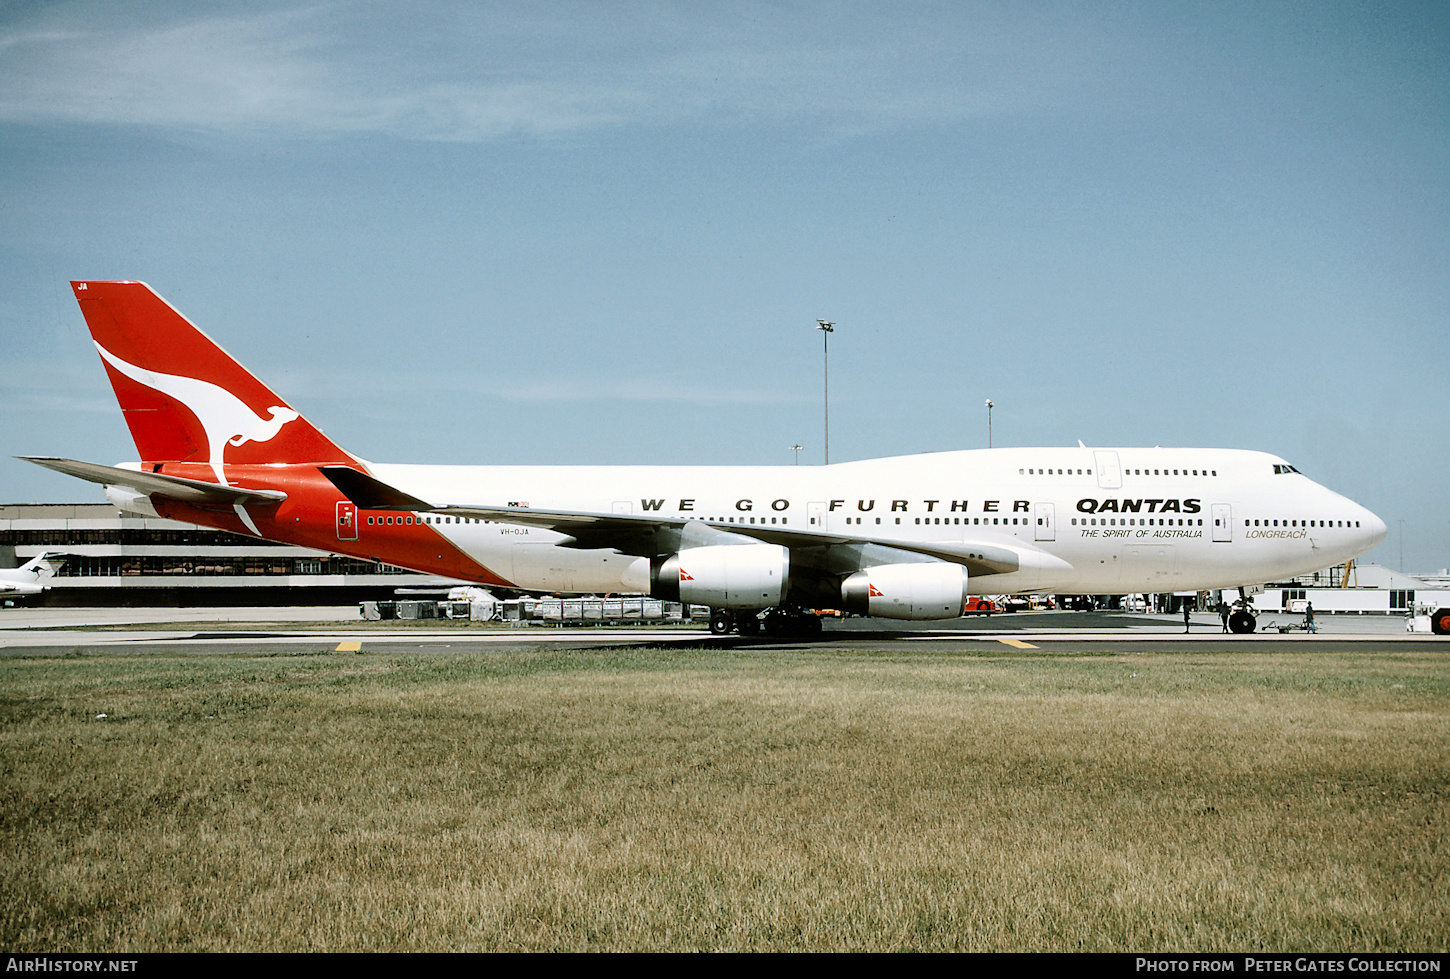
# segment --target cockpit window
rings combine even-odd
[[[1299,473],[1299,471],[1293,466],[1285,464],[1274,464],[1274,474]]]

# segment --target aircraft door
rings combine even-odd
[[[807,502],[807,529],[817,531],[827,531],[827,504],[823,502]]]
[[[1229,542],[1233,541],[1231,508],[1230,504],[1211,504],[1211,513],[1213,522],[1212,537],[1212,542]]]
[[[1122,474],[1120,461],[1118,455],[1115,451],[1095,451],[1094,456],[1098,482],[1099,487],[1103,489],[1120,489],[1122,485]]]
[[[345,500],[336,502],[336,520],[337,540],[342,541],[354,541],[358,539],[357,515],[356,504]]]
[[[1035,527],[1035,541],[1055,541],[1055,505],[1051,503],[1038,503],[1034,505]]]

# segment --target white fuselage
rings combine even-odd
[[[996,593],[1042,591],[1094,594],[1212,589],[1262,583],[1332,566],[1360,555],[1383,539],[1386,525],[1369,510],[1299,474],[1276,456],[1245,450],[1150,448],[1014,448],[933,453],[814,467],[455,467],[374,464],[376,478],[440,507],[484,502],[547,510],[695,518],[719,529],[781,528],[881,544],[1001,545],[1022,557],[1017,571],[979,576],[981,591]],[[629,570],[633,559],[610,549],[587,550],[556,546],[570,539],[558,533],[509,523],[433,516],[426,521],[480,563],[522,588],[567,592],[635,591]]]

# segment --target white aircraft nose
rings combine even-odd
[[[1366,535],[1366,545],[1365,550],[1369,550],[1381,543],[1387,537],[1387,524],[1376,515],[1364,508],[1360,523]]]

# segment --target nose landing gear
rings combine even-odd
[[[1239,599],[1232,604],[1233,611],[1228,619],[1228,625],[1231,632],[1237,634],[1249,634],[1254,632],[1256,628],[1256,619],[1248,598],[1245,594],[1244,589],[1239,587]]]

